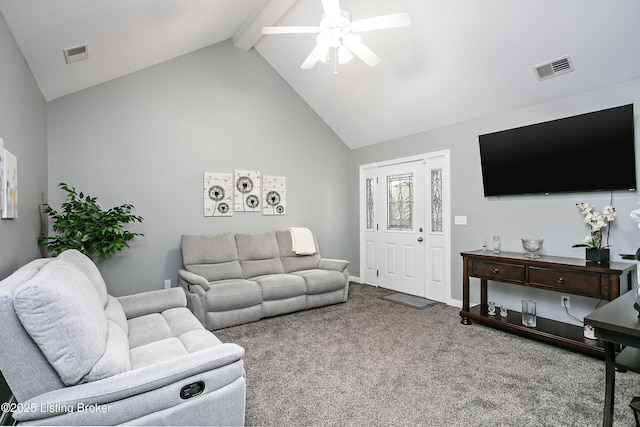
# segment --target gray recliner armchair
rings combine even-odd
[[[105,284],[95,264],[78,251],[69,250],[54,258],[37,259],[19,269],[0,283],[0,369],[17,400],[13,417],[24,425],[243,425],[244,421],[246,391],[243,362],[244,349],[236,344],[222,342],[213,334],[205,329],[187,308],[184,291],[179,288],[149,292],[118,298],[108,295]]]

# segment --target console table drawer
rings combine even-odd
[[[563,291],[574,293],[585,296],[601,297],[601,277],[599,274],[564,271],[556,269],[549,269],[534,267],[529,267],[529,283],[534,286],[541,287],[560,292]]]
[[[523,265],[480,261],[474,260],[471,267],[471,275],[475,277],[485,278],[490,280],[515,282],[524,283],[525,277],[525,266]]]

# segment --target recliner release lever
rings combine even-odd
[[[188,399],[196,396],[201,394],[205,390],[205,385],[203,381],[200,381],[187,385],[182,388],[180,392],[180,397],[183,399]]]

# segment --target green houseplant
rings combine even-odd
[[[125,230],[123,226],[132,222],[143,222],[143,217],[132,214],[134,206],[130,204],[124,204],[105,211],[97,204],[97,198],[77,192],[75,188],[64,183],[57,185],[67,193],[66,200],[61,206],[60,211],[56,211],[48,204],[43,204],[43,212],[54,220],[52,228],[56,235],[52,236],[42,236],[38,239],[38,243],[47,247],[50,255],[55,256],[68,249],[76,249],[90,257],[100,259],[106,258],[129,246],[128,242],[143,234]]]

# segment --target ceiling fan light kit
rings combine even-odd
[[[317,34],[315,47],[301,65],[301,69],[312,69],[318,61],[326,62],[332,52],[336,63],[334,73],[337,73],[337,64],[343,64],[351,60],[355,54],[359,58],[371,68],[381,62],[381,58],[369,48],[362,43],[362,39],[358,32],[362,32],[383,29],[402,27],[411,25],[410,15],[405,12],[379,16],[353,21],[350,14],[340,8],[339,0],[322,0],[324,12],[321,16],[320,23],[317,27],[309,26],[286,26],[264,27],[261,32],[266,35],[279,34]]]

